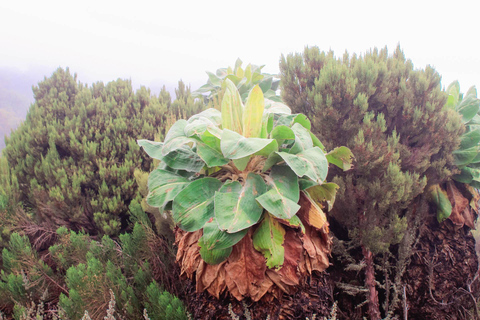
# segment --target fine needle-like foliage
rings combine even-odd
[[[197,271],[197,291],[205,289],[217,297],[226,287],[240,301],[245,295],[259,300],[274,283],[284,291],[298,283],[299,274],[314,270],[322,271],[328,266],[329,238],[323,203],[333,204],[337,185],[325,182],[329,161],[343,168],[350,168],[351,152],[345,148],[325,154],[323,144],[310,132],[311,122],[303,114],[292,114],[286,105],[266,99],[259,85],[255,85],[250,91],[244,104],[237,86],[227,77],[223,84],[225,88],[220,111],[210,108],[186,120],[179,120],[173,125],[162,143],[145,140],[138,141],[148,155],[161,161],[160,166],[149,175],[147,203],[162,210],[170,210],[175,224],[181,229],[176,233],[180,248],[176,259],[182,263],[182,271],[190,276]],[[211,271],[215,276],[206,279]],[[199,253],[203,262],[197,259]]]
[[[313,132],[319,136],[327,148],[344,145],[352,150],[356,160],[354,169],[346,172],[331,170],[331,180],[340,186],[335,206],[329,216],[333,232],[340,241],[336,242],[339,248],[337,257],[346,263],[346,268],[365,269],[365,285],[366,299],[358,300],[357,305],[367,300],[369,319],[379,319],[383,311],[387,314],[398,308],[402,278],[423,218],[427,213],[428,205],[422,202],[422,196],[429,186],[448,180],[456,171],[453,154],[459,143],[459,137],[463,130],[460,118],[456,112],[446,107],[447,95],[441,90],[439,74],[429,65],[424,69],[414,69],[413,63],[406,58],[399,47],[390,55],[386,49],[379,50],[375,49],[363,55],[345,54],[337,59],[332,52],[321,52],[317,47],[305,48],[304,54],[294,54],[282,58],[280,63],[282,96],[295,112],[301,112],[312,118]],[[378,262],[386,273],[381,279],[373,264]],[[376,291],[378,281],[382,281],[381,296]],[[358,285],[358,274],[348,285]],[[346,303],[351,304],[351,296],[347,296]],[[362,291],[356,290],[357,294],[363,295]],[[378,298],[383,299],[382,305]]]

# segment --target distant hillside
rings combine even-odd
[[[32,86],[36,84],[43,79],[45,74],[45,70],[35,69],[31,69],[25,72],[12,68],[0,67],[0,150],[5,147],[4,136],[9,134],[11,130],[16,128],[20,122],[24,120],[28,111],[30,104],[34,101],[32,89]]]

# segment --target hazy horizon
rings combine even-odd
[[[234,5],[219,1],[196,2],[192,1],[151,3],[147,0],[134,3],[88,0],[81,3],[57,1],[42,1],[0,2],[0,42],[5,50],[0,50],[0,67],[15,68],[23,72],[30,70],[44,70],[47,77],[58,67],[69,68],[72,73],[77,73],[79,81],[88,84],[98,81],[109,82],[118,78],[131,79],[134,89],[143,85],[155,91],[162,86],[173,87],[181,79],[194,90],[207,81],[205,72],[232,65],[238,57],[245,63],[265,65],[264,72],[277,73],[280,56],[303,51],[305,46],[317,46],[322,50],[333,50],[338,58],[345,52],[361,54],[375,47],[380,48],[387,46],[391,53],[399,43],[407,58],[414,63],[415,68],[423,68],[429,63],[443,76],[442,85],[447,86],[452,80],[459,80],[463,93],[472,85],[479,86],[480,60],[478,53],[479,46],[473,35],[478,30],[476,17],[480,4],[462,0],[452,3],[408,1],[393,5],[383,1],[313,2],[301,0],[287,7],[271,2],[247,1]]]

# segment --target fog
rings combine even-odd
[[[68,1],[0,1],[0,67],[15,68],[22,72],[33,70],[48,70],[45,75],[49,76],[57,67],[69,67],[83,83],[106,82],[120,78],[131,79],[135,88],[144,85],[156,91],[164,84],[173,89],[180,78],[195,89],[208,80],[205,71],[233,65],[238,56],[246,63],[266,65],[263,71],[277,73],[280,55],[303,51],[305,46],[317,46],[324,50],[333,49],[338,57],[345,52],[361,54],[374,47],[388,47],[390,52],[399,44],[418,69],[430,64],[443,76],[443,86],[456,79],[460,81],[462,92],[472,85],[479,85],[480,64],[477,17],[480,6],[479,2],[467,1],[446,2],[438,1],[406,1],[398,2],[376,1],[314,1],[296,1],[283,4],[271,1],[248,1],[236,2],[214,1],[158,1],[154,4],[149,1],[87,1],[73,3]]]

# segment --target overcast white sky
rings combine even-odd
[[[100,0],[72,1],[42,1],[0,0],[0,67],[14,67],[24,71],[30,68],[45,68],[49,76],[58,66],[71,68],[82,82],[109,81],[119,78],[131,78],[134,86],[145,85],[149,87],[172,84],[182,79],[194,89],[207,81],[205,72],[232,65],[238,56],[246,63],[265,64],[264,72],[277,73],[280,55],[303,51],[306,45],[319,47],[323,50],[333,49],[338,57],[345,52],[361,54],[374,47],[388,47],[392,52],[398,43],[417,68],[422,68],[431,63],[443,77],[443,86],[458,78],[463,93],[472,85],[480,86],[480,57],[479,28],[480,0],[434,1],[302,1],[224,1],[104,1]]]

